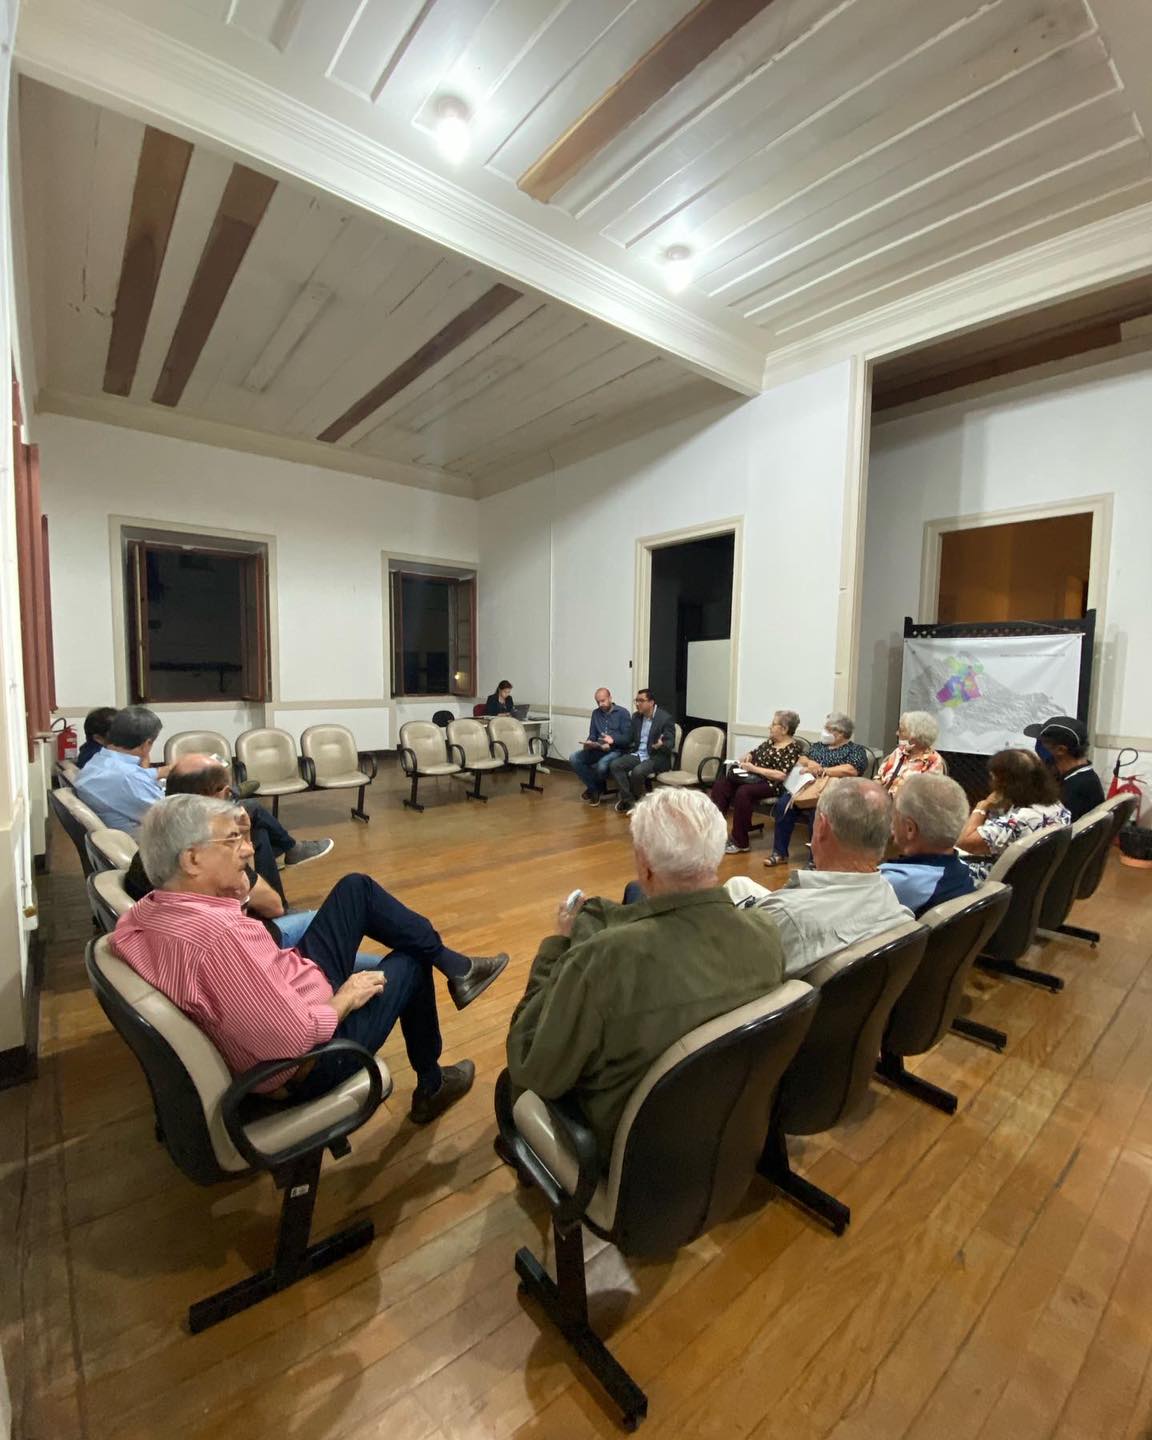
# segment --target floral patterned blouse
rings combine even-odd
[[[978,884],[986,879],[1000,855],[1010,844],[1040,830],[1070,823],[1070,811],[1062,804],[1056,804],[1013,807],[1003,813],[988,815],[977,832],[989,846],[990,855],[969,855],[960,851],[961,856]]]
[[[896,794],[900,786],[910,775],[926,773],[945,773],[945,763],[939,753],[932,749],[916,754],[906,754],[897,748],[882,761],[875,779],[892,795]]]
[[[779,770],[786,776],[797,762],[802,752],[798,743],[794,739],[778,749],[771,740],[764,740],[751,755],[751,763],[762,768]],[[749,778],[756,783],[771,787],[771,796],[779,795],[783,782],[769,780],[762,776],[754,775]]]

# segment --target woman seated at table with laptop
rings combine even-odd
[[[501,680],[498,685],[495,692],[487,697],[485,708],[486,716],[514,715],[517,708],[513,702],[512,693],[513,688],[512,683],[506,680]]]
[[[746,853],[749,848],[749,827],[755,806],[762,800],[779,796],[784,780],[801,755],[801,747],[794,739],[800,716],[792,710],[779,710],[773,716],[767,740],[744,756],[717,779],[710,792],[710,797],[725,816],[732,807],[733,815],[732,833],[725,854]]]

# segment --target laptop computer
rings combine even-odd
[[[513,713],[516,719],[520,721],[525,721],[528,717],[530,706],[526,704],[514,706]]]

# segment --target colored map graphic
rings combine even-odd
[[[977,677],[977,672],[983,670],[983,665],[974,664],[962,658],[950,657],[945,664],[954,668],[946,683],[936,693],[936,699],[941,705],[955,706],[982,698],[982,694]]]

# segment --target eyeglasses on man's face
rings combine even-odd
[[[249,836],[237,829],[230,832],[226,835],[199,842],[197,846],[190,848],[199,848],[206,845],[221,845],[226,846],[234,851],[238,851],[244,844],[248,843]]]

